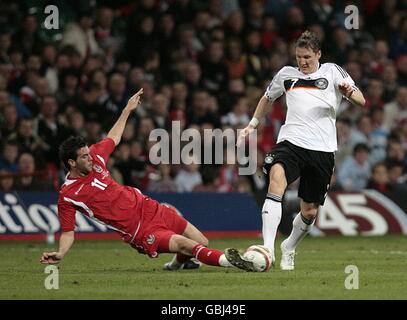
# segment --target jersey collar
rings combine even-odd
[[[301,71],[299,67],[298,66],[298,70],[302,75],[307,76],[311,76],[318,72],[321,66],[320,62],[318,62],[318,67],[316,71],[310,74],[306,74]]]

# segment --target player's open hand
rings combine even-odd
[[[56,252],[44,252],[42,255],[40,262],[43,264],[57,264],[62,260],[62,256],[60,253]]]
[[[137,108],[140,102],[141,95],[143,94],[143,88],[141,88],[138,92],[131,97],[128,101],[126,108],[129,111],[131,111]]]
[[[236,146],[239,147],[245,141],[246,137],[250,135],[256,129],[253,126],[249,125],[247,127],[240,131],[239,135],[238,136]]]
[[[352,95],[352,93],[354,90],[350,84],[348,83],[341,83],[338,87],[338,88],[342,95],[348,98]]]

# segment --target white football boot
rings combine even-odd
[[[165,263],[163,269],[169,271],[184,270],[188,270],[197,269],[201,267],[202,263],[193,258],[192,259],[185,262],[186,263],[174,265],[172,261],[170,262]]]
[[[281,244],[282,258],[281,256],[280,266],[281,270],[288,271],[294,270],[294,262],[295,254],[296,254],[295,250],[290,251],[286,249],[285,245],[286,241],[285,239]]]

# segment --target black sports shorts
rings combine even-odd
[[[263,167],[263,171],[266,175],[267,181],[269,180],[269,173],[271,168],[274,164],[279,163],[284,167],[286,177],[288,185],[300,177],[300,182],[298,196],[308,203],[317,203],[323,206],[330,183],[334,168],[335,159],[334,152],[326,152],[310,150],[297,146],[287,141],[282,141],[275,146],[270,153],[266,155]]]

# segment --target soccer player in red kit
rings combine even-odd
[[[121,185],[113,180],[106,167],[110,155],[119,143],[127,120],[131,112],[138,106],[143,91],[142,89],[129,99],[119,118],[109,132],[106,138],[95,144],[88,147],[83,137],[72,137],[63,142],[60,148],[60,157],[66,167],[69,171],[59,193],[58,204],[58,213],[62,231],[57,252],[44,252],[41,259],[41,263],[48,264],[59,263],[71,247],[74,241],[75,215],[77,211],[108,226],[121,234],[122,239],[140,252],[146,254],[150,257],[157,257],[159,253],[177,253],[173,260],[165,265],[165,269],[170,270],[182,269],[193,256],[202,263],[210,265],[228,267],[233,265],[247,271],[253,271],[253,264],[245,259],[234,249],[226,249],[224,253],[218,250],[207,248],[208,240],[198,229],[170,208],[144,195],[136,188]]]

